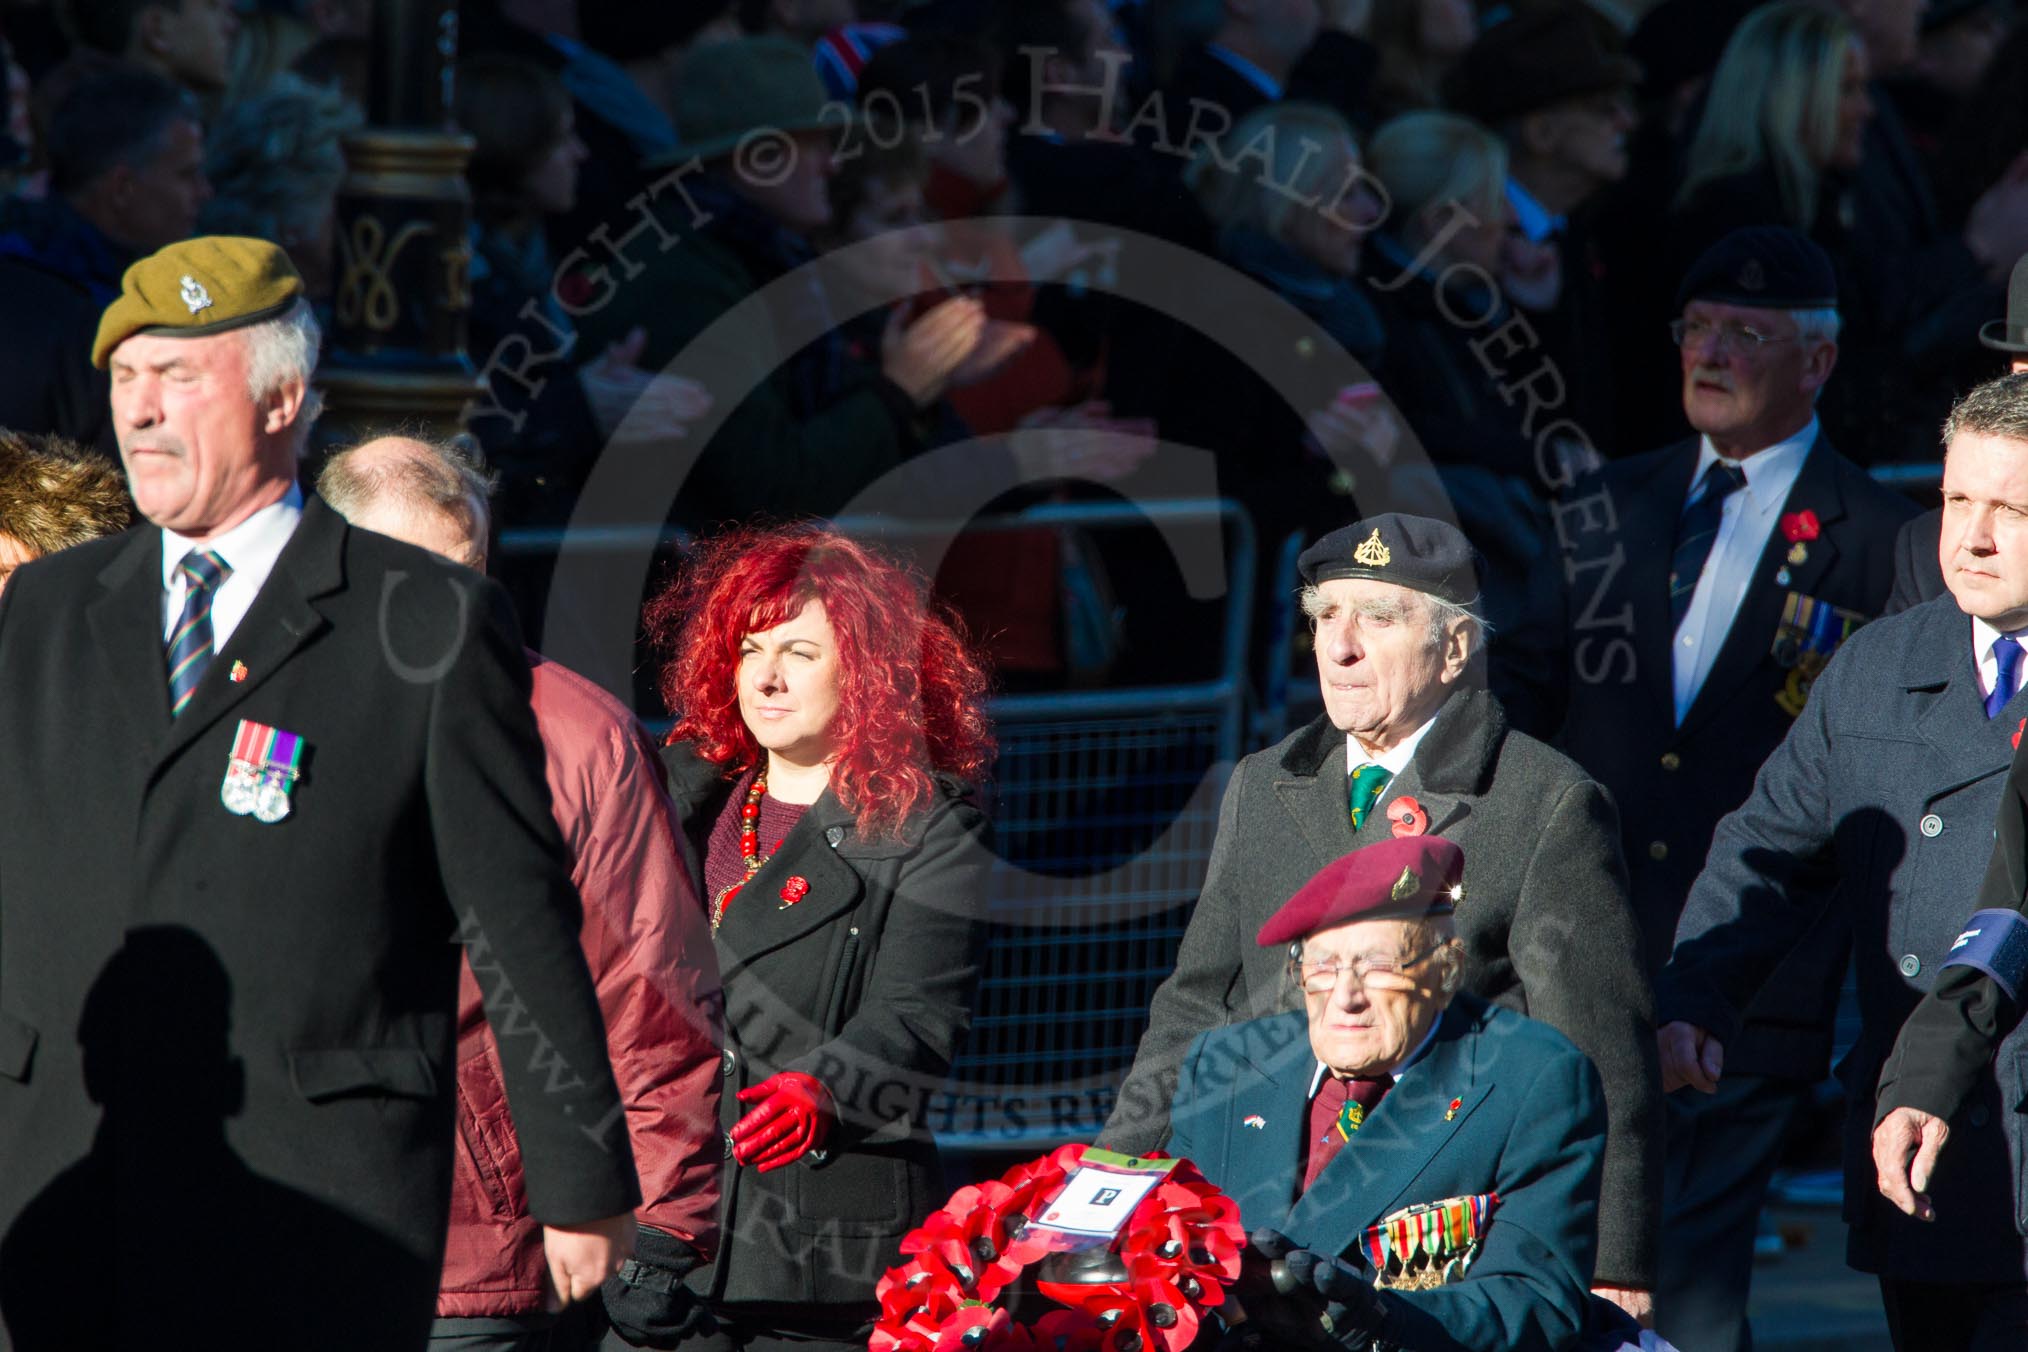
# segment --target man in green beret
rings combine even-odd
[[[346,1349],[423,1347],[442,1258],[451,1157],[458,940],[487,993],[525,1167],[528,1209],[542,1221],[556,1299],[584,1299],[628,1256],[638,1191],[593,989],[576,936],[580,907],[549,804],[525,661],[505,594],[482,577],[348,524],[296,485],[297,462],[316,408],[317,327],[284,252],[261,240],[210,236],[173,245],[133,265],[101,320],[92,360],[111,369],[112,418],[143,527],[24,565],[0,597],[0,1010],[0,1349],[178,1344]],[[134,1103],[189,1065],[179,1135],[135,1129]],[[192,980],[132,980],[142,953],[180,955]],[[204,1051],[222,1016],[231,1063]]]

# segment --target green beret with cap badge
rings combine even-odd
[[[258,323],[286,314],[302,293],[303,282],[283,248],[266,240],[235,236],[203,236],[174,243],[134,263],[123,274],[121,294],[103,311],[92,351],[93,366],[104,370],[115,347],[135,334],[197,338]]]

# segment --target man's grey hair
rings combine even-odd
[[[1454,626],[1462,623],[1467,634],[1467,657],[1475,656],[1482,650],[1493,628],[1479,611],[1478,599],[1466,605],[1459,605],[1429,593],[1419,592],[1425,602],[1428,622],[1428,644],[1433,649],[1441,646]],[[1299,604],[1304,614],[1314,623],[1322,619],[1335,607],[1316,585],[1305,584],[1299,594]],[[1390,601],[1375,599],[1362,607],[1370,614],[1389,613]],[[1397,600],[1392,602],[1391,618],[1399,618],[1405,615],[1405,608]],[[1405,593],[1416,589],[1403,587]]]
[[[1799,339],[1805,342],[1818,341],[1836,343],[1842,328],[1841,314],[1836,307],[1815,308],[1791,310],[1791,315],[1797,327]]]
[[[1428,951],[1436,968],[1437,984],[1447,1002],[1462,989],[1465,972],[1465,951],[1458,940],[1453,914],[1443,913],[1405,922],[1402,956],[1413,956]],[[1284,1008],[1300,1010],[1304,1008],[1304,993],[1296,972],[1303,956],[1303,942],[1299,940],[1289,945],[1283,994]]]
[[[1967,432],[2028,442],[2028,373],[2013,373],[1981,384],[1962,397],[1949,413],[1941,431],[1946,452],[1957,435]]]
[[[391,504],[406,512],[435,512],[456,521],[483,557],[490,525],[490,501],[498,480],[465,435],[446,440],[402,437],[407,454],[363,456],[366,446],[350,448],[331,457],[317,479],[316,494],[350,521],[378,504]]]
[[[321,329],[307,300],[299,298],[288,312],[244,329],[249,394],[256,404],[266,400],[293,379],[301,379],[305,388],[304,400],[294,425],[300,446],[307,443],[308,432],[322,411],[322,397],[313,382],[321,341]]]

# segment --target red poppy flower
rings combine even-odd
[[[1404,795],[1394,800],[1388,807],[1386,812],[1393,834],[1396,838],[1418,836],[1427,833],[1429,821],[1427,814],[1416,799],[1411,796]]]
[[[811,886],[806,879],[798,875],[788,878],[779,892],[784,905],[794,905],[808,895]]]
[[[1821,532],[1821,525],[1814,511],[1806,509],[1799,512],[1784,514],[1780,519],[1780,526],[1786,540],[1795,543],[1817,540]]]
[[[2028,730],[2028,718],[2023,718],[2011,740],[2013,748],[2018,751],[2024,730]]]
[[[981,1304],[968,1304],[955,1311],[940,1327],[934,1346],[935,1352],[972,1352],[972,1349],[997,1347],[1002,1345],[1000,1337],[1011,1327],[1011,1317],[1008,1311]],[[974,1330],[982,1331],[968,1342],[967,1337]]]

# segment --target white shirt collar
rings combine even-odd
[[[1283,96],[1283,85],[1254,63],[1218,43],[1206,43],[1206,51],[1244,78],[1271,101],[1280,101]]]
[[[1438,1016],[1415,1047],[1390,1072],[1392,1078],[1398,1082],[1404,1074],[1423,1058],[1443,1020],[1443,1013],[1439,1012]],[[1319,1060],[1310,1087],[1310,1097],[1314,1098],[1328,1067]]]
[[[1517,224],[1529,242],[1538,244],[1565,230],[1567,223],[1566,217],[1551,212],[1516,179],[1510,176],[1506,183],[1506,194],[1515,214]]]
[[[1982,618],[1974,616],[1971,620],[1975,655],[1982,659],[1990,658],[1992,646],[2000,637],[2009,636],[2020,639],[2028,630],[2015,630],[2010,634],[2005,631],[2000,631]]]
[[[303,497],[300,487],[292,483],[283,499],[257,511],[237,525],[202,545],[165,527],[162,531],[162,575],[165,589],[178,584],[178,566],[192,549],[206,549],[219,555],[236,575],[253,571],[263,581],[291,536],[302,511]]]
[[[2028,628],[2005,633],[1978,617],[1971,617],[1973,653],[1975,664],[1979,670],[1981,693],[1990,693],[1998,676],[1998,664],[1993,652],[1993,644],[2003,636],[2014,638],[2028,648]],[[2016,692],[2019,688],[2024,676],[2028,674],[2028,662],[2023,662],[2016,670]]]
[[[1378,764],[1392,776],[1398,776],[1410,763],[1418,746],[1436,720],[1434,714],[1430,719],[1388,751],[1375,756],[1367,752],[1353,735],[1347,733],[1347,774],[1362,764]]]
[[[1798,433],[1741,460],[1735,462],[1744,473],[1746,481],[1745,491],[1753,501],[1780,504],[1786,500],[1819,433],[1819,422],[1814,416]],[[1695,496],[1709,467],[1721,459],[1709,437],[1701,437],[1699,455],[1685,500]]]
[[[269,577],[302,516],[303,494],[293,482],[283,499],[260,510],[202,546],[218,554],[232,570],[215,592],[210,613],[214,651],[222,651]],[[188,587],[178,566],[197,543],[165,528],[162,532],[163,631],[166,642],[181,614]]]

